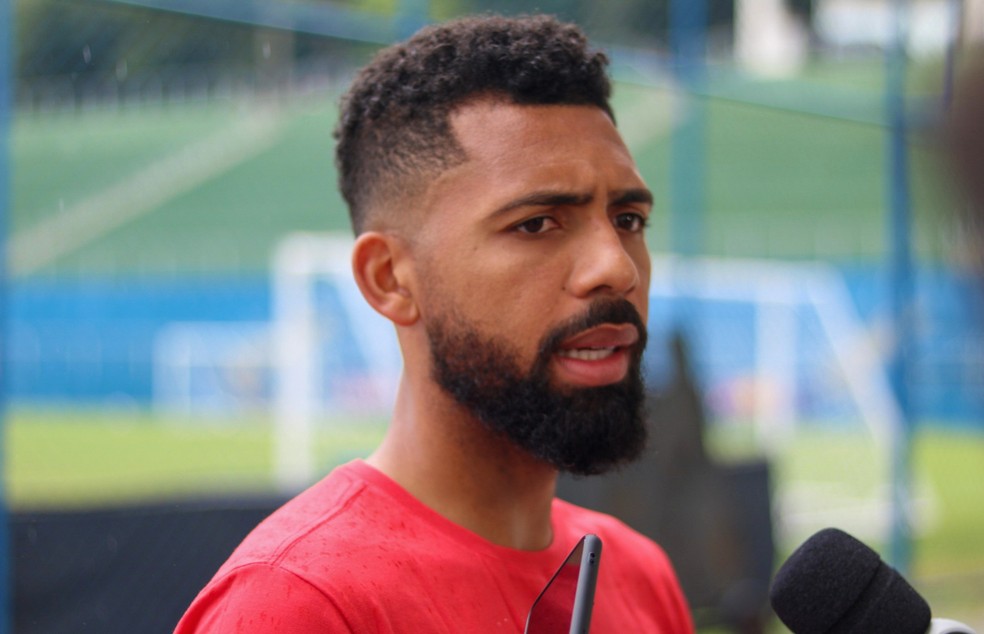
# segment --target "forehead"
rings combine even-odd
[[[536,144],[569,136],[566,124],[575,119],[593,122],[614,131],[614,126],[607,114],[599,108],[589,105],[530,105],[513,103],[504,99],[492,97],[469,101],[452,111],[449,118],[457,139],[468,149],[479,150],[479,143],[493,151],[500,148],[500,141],[510,145],[519,138]]]
[[[645,187],[630,154],[613,123],[604,111],[594,106],[545,105],[517,105],[488,98],[462,106],[450,115],[451,126],[457,142],[464,151],[466,160],[440,174],[429,188],[427,207],[433,210],[446,204],[454,206],[459,212],[465,208],[480,212],[500,200],[508,200],[534,190],[554,190],[575,193],[605,193],[600,191]]]

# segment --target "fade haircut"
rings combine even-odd
[[[336,157],[341,192],[348,205],[353,229],[358,236],[373,223],[369,216],[380,206],[421,193],[433,177],[466,158],[451,129],[450,114],[467,101],[482,97],[499,98],[515,104],[547,105],[554,104],[598,106],[615,121],[609,102],[611,87],[606,72],[608,60],[603,52],[590,50],[584,33],[575,25],[563,23],[548,15],[515,17],[487,16],[464,18],[424,29],[407,41],[383,49],[357,76],[342,101],[340,119],[335,132],[337,142]]]

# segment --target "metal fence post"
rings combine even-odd
[[[14,75],[13,70],[14,47],[13,42],[13,9],[11,0],[0,0],[0,456],[6,455],[3,440],[6,436],[6,389],[8,384],[7,369],[7,306],[8,286],[6,266],[7,229],[12,197],[10,185],[11,124],[12,120]],[[10,534],[4,486],[0,488],[0,634],[10,633],[12,624],[11,612],[13,604],[11,592],[12,562],[10,556]],[[0,457],[0,468],[4,466]]]
[[[886,58],[885,110],[889,125],[886,153],[887,195],[889,230],[889,260],[890,308],[893,325],[892,349],[888,362],[889,380],[898,403],[899,420],[894,421],[891,474],[892,488],[892,524],[890,546],[891,564],[905,574],[911,564],[911,465],[913,418],[908,386],[913,316],[913,260],[911,250],[911,204],[909,186],[905,81],[909,10],[909,0],[892,0],[892,17],[894,22],[893,39],[888,48]]]

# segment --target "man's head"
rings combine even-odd
[[[398,326],[407,377],[436,387],[488,429],[555,467],[579,473],[596,473],[639,453],[644,439],[639,361],[645,338],[650,260],[643,233],[653,200],[616,128],[607,103],[609,88],[602,56],[589,52],[579,31],[546,18],[468,20],[433,29],[382,55],[360,77],[343,119],[339,160],[356,224],[358,237],[352,259],[356,278],[369,303]],[[452,96],[429,95],[417,86],[441,86]],[[378,102],[394,90],[399,104]],[[386,76],[387,89],[374,85],[376,76]],[[427,42],[425,56],[413,42]]]
[[[432,177],[464,158],[451,130],[450,115],[460,105],[479,96],[496,96],[515,104],[571,104],[596,106],[612,116],[608,101],[611,86],[605,72],[607,60],[603,53],[589,50],[584,35],[576,27],[543,15],[516,19],[489,16],[460,19],[424,29],[406,42],[386,48],[359,73],[342,103],[342,111],[335,134],[338,141],[336,156],[341,191],[349,207],[354,232],[402,221],[408,197],[420,193]]]
[[[977,51],[977,56],[967,56],[975,61],[958,75],[950,108],[943,120],[942,136],[944,156],[948,170],[956,187],[958,206],[968,234],[971,261],[978,269],[978,273],[984,273],[984,118],[981,113],[984,108],[984,63],[980,62],[982,51]]]

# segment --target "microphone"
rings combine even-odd
[[[779,619],[795,634],[976,634],[973,629],[961,623],[945,619],[933,619],[928,604],[898,572],[883,562],[875,551],[840,529],[828,528],[813,535],[792,554],[775,575],[770,592],[770,602]]]

